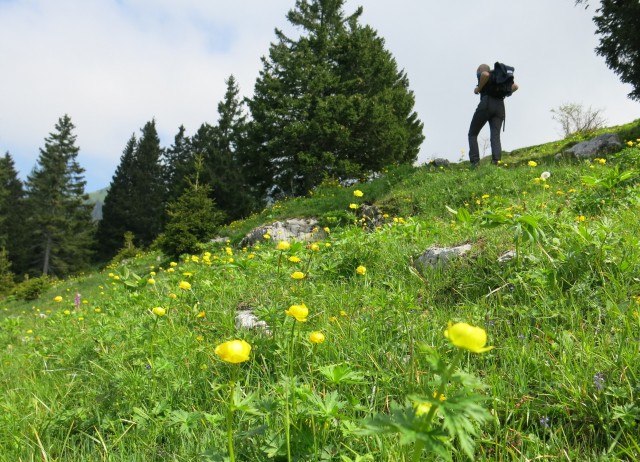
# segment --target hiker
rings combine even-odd
[[[484,126],[489,121],[490,133],[490,140],[493,164],[497,165],[501,159],[501,152],[500,129],[505,119],[505,113],[504,98],[517,90],[518,86],[513,81],[513,69],[506,66],[510,71],[510,79],[507,86],[499,85],[495,80],[496,68],[492,72],[488,64],[481,64],[477,70],[478,85],[474,89],[474,94],[480,94],[480,101],[473,116],[468,133],[469,147],[469,157],[472,167],[478,167],[480,159],[477,136]],[[500,63],[495,63],[497,68]]]

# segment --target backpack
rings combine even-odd
[[[494,68],[490,73],[491,77],[490,81],[485,90],[488,95],[499,98],[509,97],[512,93],[512,86],[514,83],[514,67],[509,66],[499,62],[495,62]]]

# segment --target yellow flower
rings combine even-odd
[[[347,312],[343,310],[341,310],[339,314],[344,317],[348,316]]]
[[[169,273],[171,273],[175,272],[175,269],[170,267],[170,269],[169,267],[166,271]]]
[[[310,250],[316,252],[320,250],[320,246],[316,243],[314,243],[310,245]]]
[[[304,278],[305,276],[304,272],[296,271],[291,274],[291,278],[296,280],[300,280]]]
[[[329,227],[325,227],[323,228],[324,232],[329,233],[330,233],[330,229]]]
[[[323,343],[325,340],[325,335],[321,332],[317,331],[313,331],[309,336],[309,340],[311,343],[318,344]]]
[[[354,203],[351,203],[349,206],[350,209],[357,209],[358,207],[358,205]]]
[[[152,310],[153,314],[154,314],[159,317],[161,317],[165,315],[166,314],[166,310],[164,308],[160,307],[154,307]]]
[[[598,160],[599,164],[603,165],[606,164],[606,159],[602,158],[601,158],[599,159]]]
[[[101,308],[97,307],[95,309],[94,307],[94,312],[99,313],[101,313],[102,309],[101,311]]]
[[[205,311],[201,311],[195,316],[198,318],[204,318],[206,316],[206,312]]]
[[[528,161],[527,165],[531,167],[536,167],[538,165],[537,162],[536,162],[532,160],[529,161]]]
[[[234,364],[240,363],[249,360],[249,358],[251,347],[245,340],[233,340],[221,344],[216,347],[214,351],[223,361]]]
[[[285,310],[285,314],[295,318],[298,322],[306,322],[308,315],[308,309],[304,303],[297,305],[291,305],[288,310]]]
[[[357,197],[363,197],[364,193],[363,192],[359,190],[355,190],[353,193],[354,196]]]
[[[459,348],[465,349],[475,353],[482,353],[490,350],[494,347],[486,347],[487,338],[486,331],[481,328],[472,326],[466,323],[457,323],[453,325],[450,323],[444,333],[445,337],[454,345]]]
[[[431,410],[432,404],[428,402],[419,402],[421,403],[416,403],[416,415],[419,416],[426,414]],[[442,393],[439,398],[440,402],[446,400],[446,396]],[[433,395],[434,398],[437,398],[437,392],[434,392]]]
[[[586,218],[584,215],[580,215],[576,217],[576,221],[583,222],[587,219]]]
[[[176,262],[172,261],[171,263],[170,261],[170,266],[172,267],[176,267],[178,264]]]
[[[299,257],[295,256],[291,256],[287,259],[291,262],[294,263],[298,263],[302,260]]]
[[[195,263],[198,263],[199,261],[199,257],[195,255],[192,255],[191,257],[191,261]]]
[[[480,197],[483,199],[487,199],[491,196],[489,194],[485,194]]]
[[[154,280],[156,279],[151,278],[150,277],[147,281],[148,284],[153,285],[154,285],[156,281]]]
[[[627,141],[627,142],[626,144],[631,147],[633,146],[633,141]]]
[[[264,234],[263,237],[266,241],[267,240],[271,239],[271,236],[267,233],[268,234]]]
[[[365,266],[364,266],[361,265],[356,268],[356,273],[359,275],[365,275],[366,271],[367,271]]]
[[[69,315],[71,314],[70,310],[64,310],[63,312],[65,315]]]
[[[286,241],[279,241],[276,247],[278,249],[276,250],[284,251],[290,249],[290,243]]]
[[[174,293],[170,293],[169,292],[168,297],[172,299],[176,299],[177,297],[178,296]]]
[[[185,290],[189,290],[191,289],[191,285],[189,282],[185,281],[181,281],[179,284],[179,288]]]
[[[56,296],[53,300],[58,303],[62,301],[63,299],[63,297],[61,296]]]
[[[155,271],[151,271],[150,273],[150,277],[151,275],[152,277],[156,275],[157,273]]]
[[[204,336],[200,335],[199,334],[196,338],[197,341],[202,341],[204,340]]]
[[[337,322],[337,317],[335,316],[331,316],[330,318],[329,316],[329,321],[332,322]]]

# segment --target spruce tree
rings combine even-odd
[[[199,183],[199,174],[202,169],[202,157],[198,156],[195,162],[196,176],[191,179],[189,188],[176,200],[168,204],[167,210],[168,220],[164,232],[160,237],[158,241],[160,247],[167,256],[178,257],[182,254],[199,252],[199,244],[212,237],[218,227],[222,222],[224,214],[216,208],[215,201],[210,198],[210,186]]]
[[[278,191],[284,195],[300,195],[306,193],[326,177],[343,178],[379,170],[387,165],[415,161],[422,139],[422,124],[413,110],[415,100],[404,72],[398,70],[396,62],[384,46],[384,42],[373,29],[357,24],[363,8],[348,16],[343,13],[344,0],[297,0],[295,8],[287,14],[288,21],[303,31],[296,41],[276,30],[278,42],[271,45],[268,59],[263,57],[263,67],[255,86],[254,96],[249,102],[252,120],[249,126],[249,141],[254,154],[247,159],[254,172],[261,171],[253,180],[264,191]]]
[[[252,210],[255,204],[245,173],[240,147],[243,143],[246,132],[246,116],[244,112],[243,104],[239,97],[239,89],[235,79],[232,74],[225,82],[227,86],[224,100],[218,103],[219,118],[216,127],[204,126],[199,136],[199,140],[205,140],[201,147],[201,151],[205,156],[205,171],[202,176],[203,182],[207,182],[212,190],[212,198],[219,209],[225,212],[228,220],[235,220],[248,215]]]
[[[45,147],[40,149],[40,154],[36,166],[28,177],[26,185],[28,212],[28,225],[31,231],[30,242],[30,254],[33,258],[32,267],[35,272],[45,275],[65,276],[86,269],[90,261],[93,232],[91,213],[92,207],[86,203],[88,197],[85,193],[84,169],[76,162],[79,149],[75,144],[77,138],[73,133],[74,126],[69,116],[64,114],[55,126],[56,131],[45,138]]]
[[[23,184],[19,179],[12,156],[7,152],[4,157],[0,157],[0,248],[6,248],[7,258],[16,274],[24,274],[28,269],[28,256],[26,218],[25,195]]]
[[[100,260],[105,261],[114,256],[123,245],[125,232],[129,230],[128,225],[130,214],[129,204],[133,191],[131,174],[134,164],[134,155],[137,143],[136,137],[133,133],[121,155],[120,161],[109,186],[107,194],[104,200],[102,211],[102,218],[98,224],[96,236],[96,244]]]
[[[174,138],[174,142],[169,148],[165,150],[163,160],[163,169],[164,179],[167,190],[167,203],[176,199],[189,187],[187,180],[188,176],[193,175],[193,152],[190,138],[185,135],[186,130],[184,126],[180,126],[178,132]]]
[[[98,246],[100,255],[103,260],[113,257],[124,243],[124,234],[128,231],[133,233],[135,246],[143,248],[149,246],[160,233],[164,222],[166,190],[161,159],[163,154],[154,119],[143,126],[141,137],[137,142],[134,135],[129,139],[111,183],[103,207],[103,217],[98,226]]]

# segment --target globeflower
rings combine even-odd
[[[166,310],[164,308],[160,307],[155,307],[152,309],[152,313],[159,317],[161,317],[165,315],[166,314]]]
[[[358,208],[358,205],[354,203],[351,203],[349,206],[350,209],[354,209],[354,210]]]
[[[222,360],[229,363],[236,364],[249,360],[251,348],[250,344],[243,340],[233,340],[221,344],[216,347],[214,351]]]
[[[444,335],[454,346],[476,353],[482,353],[490,350],[494,347],[486,347],[487,338],[486,331],[481,328],[472,326],[466,323],[457,323],[455,324],[449,323],[448,328],[445,330]]]
[[[316,243],[314,243],[310,245],[310,250],[316,252],[320,250],[320,246]]]
[[[57,295],[59,296],[54,297],[53,301],[54,300],[57,303],[62,302],[63,298],[64,297]]]
[[[295,318],[298,322],[306,322],[308,315],[308,309],[304,303],[297,305],[291,305],[288,310],[285,310],[285,314]]]
[[[311,343],[318,344],[323,343],[325,340],[325,335],[321,332],[317,331],[313,331],[309,336],[309,340]]]
[[[153,285],[156,283],[155,279],[151,278],[150,277],[147,281],[148,284]]]
[[[276,247],[278,249],[276,250],[284,251],[290,249],[290,243],[286,241],[279,241]]]
[[[296,280],[300,280],[304,278],[305,276],[304,272],[296,271],[291,274],[291,278]]]
[[[302,260],[299,257],[295,256],[291,256],[287,259],[291,262],[294,263],[298,263]]]
[[[359,275],[365,275],[366,271],[367,271],[365,266],[364,266],[361,265],[356,268],[356,273]]]
[[[181,281],[179,284],[179,288],[183,290],[189,290],[191,289],[191,285],[189,282],[185,281]]]
[[[354,196],[357,197],[363,197],[364,193],[363,192],[359,190],[355,190],[353,193]]]
[[[536,162],[532,160],[529,161],[528,161],[527,165],[530,167],[536,167],[538,165],[537,162]]]

